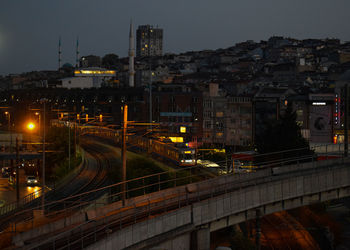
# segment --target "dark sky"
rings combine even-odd
[[[128,48],[128,33],[130,18],[134,20],[135,26],[143,24],[157,25],[164,29],[164,52],[182,52],[193,50],[225,48],[249,39],[257,41],[268,39],[271,35],[282,35],[301,39],[335,37],[345,41],[350,41],[350,0],[213,0],[1,0],[0,15],[0,75],[36,70],[57,69],[57,58],[58,36],[62,37],[63,62],[74,63],[76,36],[80,37],[80,55],[86,55],[93,54],[102,56],[108,53],[115,53],[121,56],[126,56]]]

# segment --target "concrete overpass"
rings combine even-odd
[[[275,212],[335,199],[346,197],[350,196],[350,158],[340,158],[325,161],[312,162],[262,169],[254,173],[228,175],[204,181],[157,192],[127,200],[126,205],[122,206],[121,202],[117,202],[101,207],[97,206],[61,220],[26,232],[21,233],[14,237],[14,243],[21,245],[30,239],[57,231],[61,232],[39,244],[52,244],[61,239],[66,239],[68,234],[72,235],[73,230],[78,230],[82,236],[75,241],[89,249],[209,249],[210,243],[210,232],[218,230],[256,217],[257,210],[262,216]],[[67,227],[71,229],[62,233],[62,229]],[[35,247],[40,243],[33,243],[29,247]],[[127,223],[123,222],[128,218],[132,221]],[[151,211],[158,211],[154,215]]]
[[[199,183],[189,185],[184,189],[188,192],[178,199],[199,198],[198,201],[162,215],[133,225],[129,227],[112,233],[103,239],[90,246],[88,249],[120,249],[127,248],[138,249],[142,248],[161,249],[210,249],[210,232],[218,230],[256,217],[257,209],[262,216],[279,211],[350,196],[350,159],[345,158],[325,161],[301,164],[270,169],[266,169],[244,176],[235,175],[231,176],[225,176]]]
[[[29,151],[20,151],[18,155],[19,159],[32,160],[37,159],[41,159],[42,157],[42,153]],[[17,157],[15,151],[14,153],[6,152],[0,152],[0,160],[16,160]]]

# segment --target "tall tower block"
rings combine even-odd
[[[61,67],[61,60],[62,62],[61,53],[62,55],[61,46],[61,37],[59,37],[58,50],[58,69],[62,68]]]
[[[149,57],[158,56],[162,56],[163,50],[163,29],[149,25],[140,25],[142,26],[138,26],[138,28],[136,32],[136,56],[139,57],[147,56]]]
[[[130,87],[134,87],[134,74],[135,76],[134,63],[135,52],[134,43],[134,37],[133,24],[131,20],[130,24],[129,39],[129,54],[129,85]]]

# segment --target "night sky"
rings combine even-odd
[[[74,64],[75,58],[75,46],[77,35],[80,41],[80,55],[86,55],[93,54],[102,56],[108,53],[115,53],[122,57],[127,55],[128,45],[128,34],[130,19],[133,19],[135,26],[145,24],[157,25],[164,29],[164,51],[177,53],[193,50],[225,48],[246,40],[267,40],[270,36],[277,35],[287,36],[301,39],[308,38],[339,38],[343,41],[350,41],[350,0],[344,0],[195,0],[66,0],[1,0],[0,17],[0,75],[37,70],[57,69],[57,57],[58,37],[62,36],[62,63],[68,62]]]

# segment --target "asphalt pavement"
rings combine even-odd
[[[2,178],[0,174],[0,207],[12,202],[16,202],[17,197],[16,196],[16,190],[15,185],[11,185],[8,180],[8,178]],[[21,198],[32,193],[38,192],[40,188],[40,184],[39,182],[39,186],[27,186],[26,181],[26,177],[24,169],[20,169],[20,188],[20,198]]]

